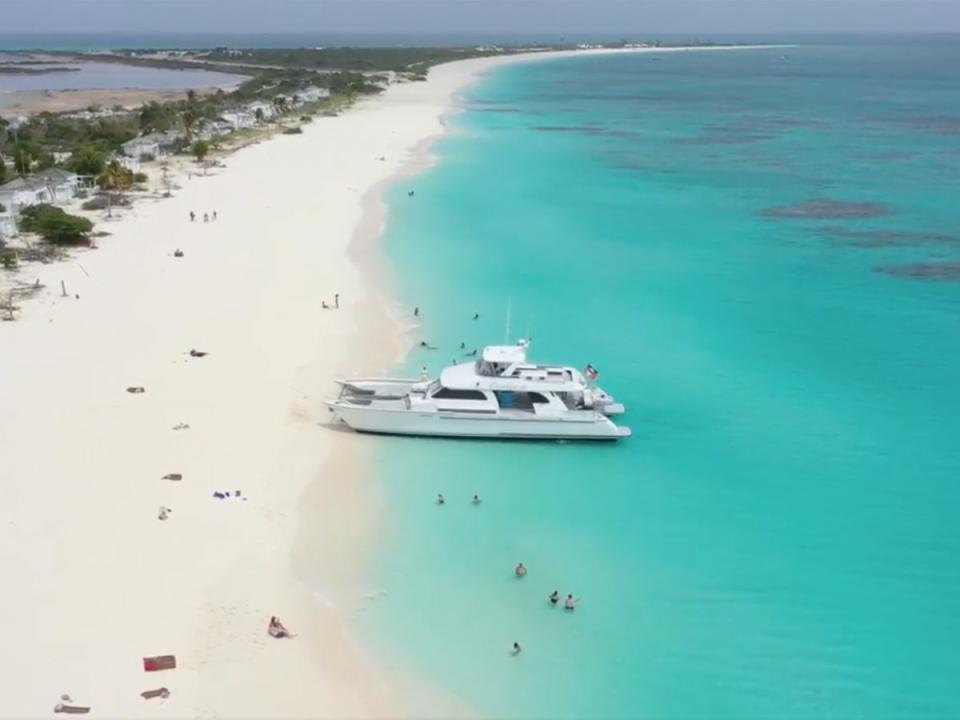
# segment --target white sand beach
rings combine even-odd
[[[428,82],[396,85],[338,117],[318,118],[299,135],[280,135],[231,155],[207,176],[181,177],[173,198],[140,201],[118,221],[98,223],[111,234],[64,262],[24,269],[20,278],[47,286],[37,298],[23,301],[17,321],[0,324],[0,558],[5,578],[0,606],[6,629],[0,653],[0,718],[47,717],[63,693],[98,717],[235,718],[401,717],[409,711],[387,668],[351,638],[341,614],[368,601],[363,568],[375,548],[381,507],[374,483],[363,482],[363,455],[371,439],[328,429],[322,399],[337,391],[332,380],[340,374],[384,371],[404,353],[406,310],[394,307],[370,263],[381,224],[377,187],[424,162],[424,141],[441,133],[457,92],[489,68],[517,58],[462,61],[433,69]],[[145,673],[142,657],[176,654],[177,669]],[[277,615],[297,637],[277,641],[265,633],[270,616]],[[456,701],[437,694],[437,714],[463,714]],[[189,211],[218,213],[216,222],[189,222]],[[168,687],[169,698],[143,699],[141,691]],[[160,505],[171,509],[166,520],[157,519]]]

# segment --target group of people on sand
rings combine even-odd
[[[204,223],[206,223],[217,220],[217,211],[213,211],[209,213],[204,213],[202,217]],[[190,221],[193,222],[196,220],[197,215],[194,211],[190,211],[189,214]]]

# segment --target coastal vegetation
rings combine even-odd
[[[66,213],[62,208],[47,204],[28,206],[21,211],[21,230],[36,233],[49,242],[58,244],[89,242],[89,234],[93,229],[93,222],[86,218]]]

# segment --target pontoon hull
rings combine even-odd
[[[504,413],[485,415],[455,411],[419,412],[414,410],[377,408],[366,406],[358,406],[342,401],[327,402],[335,419],[360,432],[399,435],[465,438],[571,440],[617,440],[631,435],[629,428],[618,426],[599,413],[585,412],[582,419],[562,418],[540,418],[518,413],[515,417]]]

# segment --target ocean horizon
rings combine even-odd
[[[390,188],[383,246],[404,306],[421,310],[413,336],[440,349],[414,349],[398,371],[414,375],[423,364],[433,373],[484,345],[503,342],[510,307],[509,341],[532,338],[531,359],[600,368],[599,384],[625,403],[633,438],[610,446],[371,438],[378,486],[388,500],[375,579],[383,594],[352,622],[374,648],[455,693],[484,716],[520,718],[944,718],[960,714],[954,676],[960,671],[956,507],[960,332],[960,211],[951,196],[960,179],[960,97],[955,92],[956,43],[862,43],[782,49],[595,56],[516,64],[497,69],[466,93],[446,135],[434,144],[435,166]],[[546,597],[554,589],[582,598],[575,613],[552,607]],[[518,561],[530,569],[521,581],[512,574]]]

